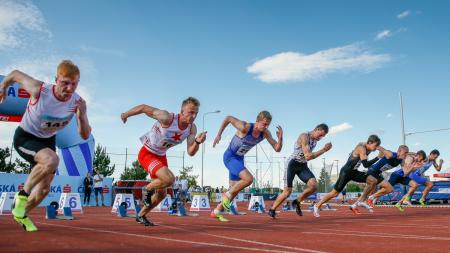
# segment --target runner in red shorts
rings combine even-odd
[[[196,98],[190,97],[183,101],[180,114],[171,113],[144,104],[135,107],[126,112],[121,114],[122,121],[126,123],[127,119],[132,116],[144,113],[149,117],[157,120],[150,131],[140,138],[143,144],[138,156],[138,160],[142,167],[150,174],[152,181],[145,187],[148,193],[144,200],[144,205],[136,219],[137,222],[147,226],[155,225],[146,218],[146,214],[159,204],[165,198],[167,190],[174,182],[175,178],[172,172],[169,170],[166,155],[166,151],[170,148],[181,143],[187,138],[187,153],[191,156],[195,155],[199,148],[200,144],[204,142],[206,138],[206,132],[201,133],[196,137],[197,130],[194,121],[198,114],[200,103]]]

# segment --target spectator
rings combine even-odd
[[[89,172],[88,172],[85,177],[83,182],[84,186],[84,206],[86,206],[86,201],[87,199],[87,204],[89,207],[90,202],[90,198],[92,190],[93,181],[91,176]]]
[[[103,187],[103,182],[104,178],[103,177],[98,170],[95,170],[96,174],[94,177],[94,189],[96,200],[96,206],[100,206],[98,204],[98,194],[100,193],[101,196],[102,206],[106,206],[104,204]]]
[[[220,193],[220,191],[218,187],[216,187],[215,193]]]
[[[175,181],[173,185],[172,185],[174,197],[176,199],[178,198],[179,188],[179,182],[180,184],[179,179],[177,175],[175,178]]]

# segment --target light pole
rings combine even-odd
[[[203,174],[204,168],[204,156],[205,146],[203,142],[202,144],[201,161],[201,182],[202,192],[203,190],[203,178],[204,172]],[[222,112],[220,110],[216,110],[216,111],[207,112],[203,114],[202,119],[202,132],[206,131],[205,130],[205,116],[209,114],[218,113]]]

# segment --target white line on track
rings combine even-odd
[[[159,225],[175,229],[182,230],[187,232],[201,234],[219,238],[224,239],[236,241],[249,243],[261,245],[274,247],[292,250],[294,250],[298,252],[303,252],[320,253],[324,253],[326,252],[296,247],[284,246],[280,245],[262,242],[237,238],[232,237],[228,236],[223,236],[209,233],[205,232],[201,232],[193,231],[186,229],[173,226],[165,225]]]
[[[366,237],[384,237],[395,238],[414,239],[435,240],[439,240],[450,241],[450,237],[446,237],[424,236],[420,235],[400,234],[391,234],[385,233],[369,232],[359,231],[349,230],[327,229],[318,229],[316,230],[326,231],[330,231],[329,233],[327,232],[317,232],[313,231],[309,232],[304,232],[302,233],[323,234],[344,235],[348,235]]]
[[[124,236],[132,236],[136,237],[149,238],[157,240],[161,240],[166,241],[182,243],[198,245],[209,246],[223,248],[227,248],[243,250],[248,250],[260,252],[271,252],[278,253],[293,252],[291,251],[271,250],[267,249],[248,247],[235,246],[222,244],[203,242],[176,239],[145,235],[131,233],[114,231],[99,229],[88,228],[84,227],[70,226],[57,224],[53,224],[41,222],[35,222],[38,224],[48,225],[50,226],[63,227],[72,229],[76,229],[88,231],[92,231],[96,232],[114,234]],[[318,250],[313,252],[319,252]]]

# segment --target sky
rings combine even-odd
[[[128,151],[127,166],[133,162],[140,147],[139,137],[150,129],[155,121],[143,115],[132,117],[123,125],[119,114],[138,104],[146,104],[177,113],[184,98],[194,96],[202,102],[196,124],[201,131],[204,113],[219,110],[219,114],[206,114],[204,124],[208,133],[204,157],[204,185],[228,186],[228,173],[222,161],[222,155],[234,133],[230,125],[224,133],[220,145],[213,149],[212,142],[224,117],[230,115],[252,123],[260,110],[269,110],[273,116],[271,130],[274,136],[278,124],[284,129],[284,145],[281,153],[275,153],[265,141],[258,147],[258,166],[255,149],[248,154],[247,166],[253,173],[258,167],[260,180],[280,185],[284,168],[284,157],[288,157],[299,134],[313,129],[317,124],[325,123],[332,127],[331,133],[317,145],[318,150],[327,142],[332,142],[334,148],[310,164],[318,178],[325,157],[325,164],[343,165],[348,155],[357,143],[366,140],[371,133],[379,135],[385,148],[395,150],[402,140],[400,123],[399,92],[403,95],[406,133],[450,127],[449,109],[450,77],[448,70],[450,65],[450,3],[446,1],[293,1],[112,1],[18,1],[0,0],[0,74],[5,75],[14,69],[22,70],[37,79],[49,82],[54,80],[56,66],[63,59],[72,59],[81,68],[81,80],[77,92],[87,100],[89,117],[96,143],[106,147],[116,165],[115,178],[123,171],[125,160],[122,154]],[[450,131],[408,135],[405,141],[412,151],[440,149],[445,170],[450,171]],[[183,163],[182,155],[187,145],[182,144],[169,151],[169,167],[177,174]],[[10,146],[17,123],[0,122],[0,147]],[[193,166],[195,174],[201,175],[201,151],[194,157],[185,156],[184,165]]]

